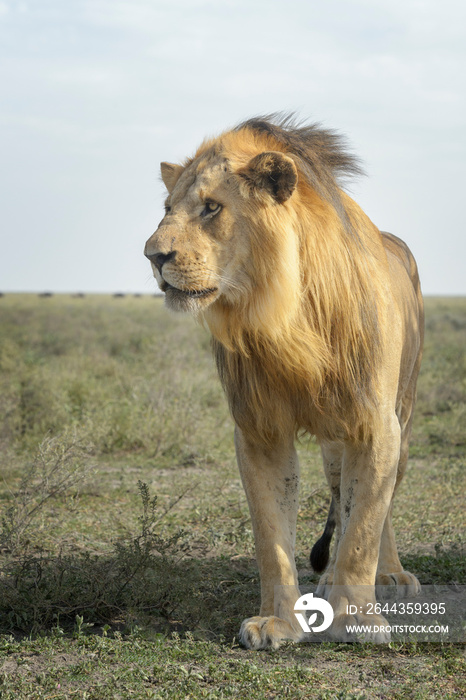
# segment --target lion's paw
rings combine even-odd
[[[239,634],[239,640],[246,648],[256,650],[269,648],[276,649],[286,640],[298,641],[302,638],[303,633],[294,628],[286,620],[273,616],[266,617],[254,616],[243,621]]]
[[[409,572],[404,570],[400,572],[390,573],[378,573],[376,577],[376,589],[378,596],[383,597],[384,592],[392,590],[395,585],[396,587],[396,595],[399,597],[413,597],[419,595],[421,590],[421,586],[417,578]],[[385,589],[385,587],[390,587],[392,588]]]
[[[378,644],[389,642],[390,638],[389,623],[382,615],[370,615],[357,613],[353,615],[347,614],[342,614],[336,615],[329,630],[330,637],[336,641],[347,642],[370,642]]]

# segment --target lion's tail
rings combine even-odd
[[[310,555],[310,563],[315,572],[320,573],[324,571],[328,563],[329,557],[330,545],[335,527],[335,519],[334,515],[335,505],[332,497],[326,524],[322,535],[313,546]]]

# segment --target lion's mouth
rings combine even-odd
[[[191,290],[183,290],[173,286],[164,280],[161,286],[163,292],[171,291],[171,293],[183,295],[190,298],[198,298],[205,297],[216,292],[217,292],[217,288],[211,288]]]

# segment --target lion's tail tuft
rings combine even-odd
[[[326,524],[322,535],[313,546],[310,555],[310,563],[315,572],[320,573],[324,571],[328,563],[329,559],[330,544],[335,527],[334,509],[335,507],[333,498],[330,505]]]

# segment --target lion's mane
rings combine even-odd
[[[379,399],[374,378],[379,369],[381,335],[384,331],[383,310],[385,276],[379,273],[386,263],[380,232],[358,206],[339,186],[339,178],[360,172],[358,162],[347,152],[340,136],[317,125],[297,125],[291,117],[277,118],[264,117],[247,121],[220,137],[221,148],[240,174],[251,157],[262,151],[282,152],[294,161],[298,172],[297,191],[287,201],[274,207],[266,206],[260,196],[250,194],[248,179],[244,178],[245,205],[251,252],[249,263],[243,271],[241,303],[231,304],[220,298],[202,313],[213,335],[213,347],[219,373],[235,420],[242,430],[270,446],[293,425],[295,432],[305,431],[325,440],[346,437],[356,440],[366,439]],[[212,142],[205,142],[196,154],[197,158],[214,146]]]

